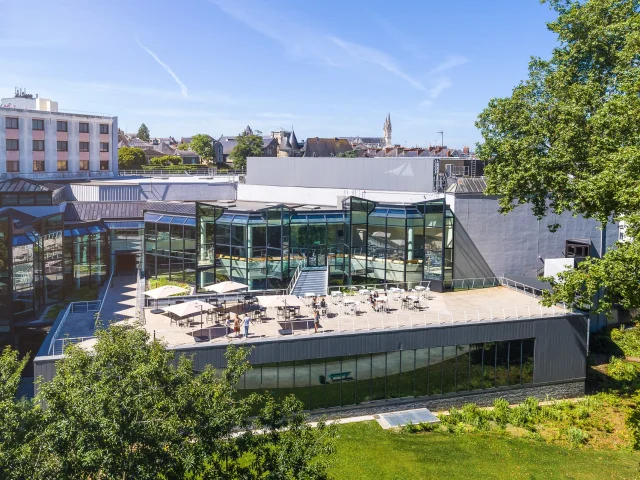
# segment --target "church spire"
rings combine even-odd
[[[393,145],[392,142],[392,128],[390,116],[389,112],[384,122],[383,130],[385,142],[385,146],[389,147]]]

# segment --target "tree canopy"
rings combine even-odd
[[[357,158],[358,156],[358,150],[353,149],[355,150],[350,150],[345,152],[341,152],[336,155],[337,157],[346,158]]]
[[[138,130],[137,134],[137,138],[144,141],[149,142],[150,140],[150,133],[148,127],[143,123],[142,123]]]
[[[178,165],[182,163],[181,157],[177,155],[167,155],[165,156],[157,157],[150,160],[150,165],[161,167],[165,166]]]
[[[146,164],[146,157],[144,152],[141,148],[124,146],[118,149],[118,167],[121,169],[131,169],[140,168],[141,166]]]
[[[189,147],[199,155],[205,163],[210,163],[213,161],[215,154],[213,146],[213,139],[209,135],[205,134],[197,134],[193,136]]]
[[[261,135],[255,134],[248,134],[243,132],[236,137],[237,143],[229,155],[233,163],[233,167],[238,170],[246,168],[246,159],[250,156],[263,156],[263,140]]]
[[[185,151],[189,150],[190,146],[189,144],[185,143],[179,143],[176,148],[179,150]]]
[[[25,362],[19,361],[16,352],[6,349],[0,360],[0,477],[10,479],[81,478],[130,479],[183,478],[326,478],[329,457],[334,450],[335,427],[321,422],[317,428],[310,428],[301,412],[302,404],[292,396],[278,403],[268,395],[239,396],[235,386],[250,367],[246,359],[249,350],[231,347],[226,351],[227,369],[220,371],[209,367],[197,372],[191,358],[185,355],[177,357],[161,343],[150,339],[145,330],[127,326],[113,326],[97,333],[98,340],[92,353],[78,346],[70,346],[56,366],[56,375],[50,382],[42,384],[35,401],[14,401],[18,378]]]
[[[486,168],[487,194],[500,195],[500,209],[507,213],[520,204],[530,204],[535,215],[541,218],[548,213],[572,212],[603,223],[624,220],[631,238],[629,242],[619,243],[601,258],[592,258],[580,263],[576,269],[561,274],[547,303],[562,301],[575,305],[591,304],[593,295],[604,287],[604,297],[597,305],[597,311],[606,311],[616,302],[627,308],[640,307],[640,239],[636,240],[640,225],[640,84],[640,3],[636,0],[550,0],[549,4],[557,14],[557,20],[548,23],[548,28],[558,36],[558,43],[550,59],[531,58],[528,78],[515,87],[510,97],[492,99],[475,123],[483,135],[483,143],[478,146],[477,155],[489,162]]]

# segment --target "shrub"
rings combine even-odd
[[[510,410],[509,421],[512,425],[519,427],[531,429],[538,422],[540,414],[540,408],[538,399],[529,396],[523,403]]]
[[[613,379],[619,382],[630,383],[637,379],[638,371],[635,365],[622,359],[612,357],[608,365],[608,375]]]
[[[566,436],[571,443],[575,445],[581,445],[587,442],[589,436],[584,431],[578,428],[574,427],[569,427],[566,432]]]
[[[510,411],[509,402],[503,398],[499,398],[494,401],[493,405],[492,418],[500,428],[505,428],[509,422],[510,415]]]
[[[489,426],[488,422],[489,416],[486,411],[480,409],[477,405],[472,403],[464,404],[461,411],[460,411],[463,422],[477,430],[487,430]]]

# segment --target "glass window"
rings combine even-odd
[[[482,388],[483,374],[482,365],[483,359],[484,345],[481,343],[470,345],[469,355],[470,363],[470,383],[469,390],[477,390]]]
[[[294,368],[294,394],[298,400],[302,402],[305,410],[310,410],[310,367],[309,360],[304,360],[302,361],[296,361]]]
[[[278,398],[281,402],[283,400],[288,396],[294,394],[294,362],[279,362],[278,367]]]
[[[342,386],[341,401],[342,406],[354,405],[356,402],[356,382],[357,378],[356,363],[356,356],[348,356],[346,357],[342,357],[342,372],[345,376],[344,380],[340,382]]]
[[[385,399],[386,396],[385,391],[386,363],[386,356],[385,352],[380,354],[373,354],[371,358],[371,376],[372,374],[371,389],[372,393],[371,398],[373,400]]]
[[[522,351],[521,352],[522,344],[521,340],[514,340],[509,343],[509,366],[508,385],[519,385],[521,381],[520,375]]]
[[[65,152],[68,151],[68,142],[66,141],[57,141],[57,151],[61,152]]]
[[[108,134],[109,132],[109,125],[107,124],[100,124],[100,134]]]
[[[57,170],[60,171],[67,171],[68,169],[68,162],[66,161],[57,161]]]
[[[387,362],[386,385],[386,399],[398,398],[400,395],[400,352],[387,352]]]
[[[457,350],[456,346],[445,346],[443,349],[443,393],[450,393],[456,391],[456,364]]]
[[[415,392],[414,389],[415,371],[414,367],[415,357],[415,350],[401,350],[401,370],[399,379],[400,387],[400,397],[409,397],[414,396]]]
[[[331,358],[327,358],[326,365],[327,378],[326,391],[326,399],[327,407],[341,406],[341,387],[343,382],[338,378],[332,381],[332,375],[342,373],[342,363],[340,357],[333,357]]]
[[[18,118],[7,117],[6,120],[6,129],[18,129],[19,127]]]
[[[82,152],[89,152],[89,142],[79,142],[79,151]]]
[[[9,151],[18,151],[19,149],[19,141],[16,139],[6,139],[6,150]]]
[[[428,381],[428,395],[437,395],[442,393],[442,384],[443,362],[442,363],[443,355],[443,347],[435,347],[429,349],[429,358]]]
[[[79,124],[79,133],[89,133],[89,123],[81,122]]]
[[[44,120],[40,119],[32,119],[32,130],[37,130],[41,131],[44,130]]]
[[[496,387],[495,380],[495,372],[496,350],[495,343],[485,343],[483,349],[483,389],[492,388]]]
[[[496,386],[499,387],[506,386],[508,383],[507,376],[508,378],[508,370],[509,364],[508,360],[509,356],[509,342],[496,342],[496,365],[495,369],[496,375]]]
[[[415,396],[423,396],[428,395],[428,371],[429,349],[419,349],[415,351]]]
[[[44,142],[44,140],[33,140],[32,143],[32,150],[35,151],[44,151],[45,147]]]
[[[80,160],[80,162],[79,169],[82,171],[88,171],[89,169],[89,161],[87,160]]]
[[[65,121],[57,121],[57,132],[67,132],[68,130],[68,123]]]
[[[469,390],[469,345],[457,345],[458,354],[457,352],[456,379],[456,387],[457,391],[465,391]]]
[[[100,170],[103,171],[108,171],[109,169],[109,161],[105,161],[104,160],[100,161]]]
[[[522,340],[522,368],[521,370],[522,384],[529,384],[533,383],[534,359],[534,346],[535,342],[533,338],[529,339]]]
[[[107,142],[100,142],[100,152],[109,152],[109,143]]]
[[[371,355],[367,354],[365,355],[360,355],[357,357],[356,372],[356,396],[357,394],[356,402],[358,404],[370,402],[371,398]]]
[[[270,393],[273,397],[277,399],[278,377],[278,373],[279,371],[277,363],[271,363],[269,364],[263,364],[261,374],[261,389],[266,392]]]
[[[6,161],[6,171],[12,173],[19,172],[19,161]]]
[[[325,365],[325,359],[316,359],[311,360],[310,371],[310,382],[311,386],[310,391],[310,395],[311,409],[326,408],[325,391],[325,387],[328,380],[327,379]]]

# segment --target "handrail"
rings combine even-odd
[[[287,295],[290,295],[293,290],[300,275],[302,270],[302,262],[300,262],[297,267],[287,289]]]
[[[192,169],[188,168],[182,169],[178,168],[172,169],[164,169],[160,168],[156,169],[152,169],[118,170],[118,176],[154,176],[158,175],[167,176],[209,176],[224,177],[246,175],[246,170],[218,170],[214,168],[200,168]]]
[[[110,285],[113,277],[114,271],[114,269],[112,269],[111,273],[107,282],[106,285],[103,296],[100,303],[100,307],[97,314],[97,319],[99,319],[101,314],[102,309],[104,304],[104,300],[105,300],[108,294]]]
[[[145,325],[144,306],[144,302],[145,280],[144,275],[141,268],[139,266],[137,269],[136,282],[136,295],[135,314],[140,324]]]
[[[385,282],[353,285],[332,285],[327,288],[328,295],[335,291],[341,291],[346,290],[347,292],[353,292],[353,294],[357,294],[358,290],[364,289],[371,290],[375,290],[382,289],[387,290],[391,288],[403,288],[406,290],[411,290],[417,286],[421,286],[429,289],[431,281],[429,280],[422,280],[424,281],[410,282],[391,282],[383,283]]]

